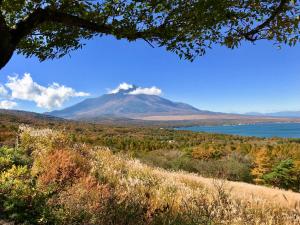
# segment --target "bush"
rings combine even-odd
[[[62,149],[60,150],[53,150],[43,154],[36,158],[32,169],[34,174],[38,175],[38,184],[42,187],[52,191],[56,191],[58,189],[62,189],[67,186],[72,184],[75,181],[89,172],[90,167],[88,161],[78,153],[74,150]]]
[[[274,186],[283,188],[287,189],[291,187],[294,187],[294,185],[296,181],[294,164],[293,160],[289,159],[285,160],[283,160],[273,167],[271,172],[263,176],[263,179],[267,182],[265,183],[270,184]]]
[[[60,193],[54,198],[52,198],[49,204],[53,210],[53,213],[57,219],[57,224],[90,224],[88,225],[97,224],[106,224],[105,221],[109,219],[111,216],[108,208],[112,208],[113,199],[111,196],[110,188],[105,185],[100,185],[93,177],[87,176],[89,177],[82,177],[73,185]]]
[[[24,150],[19,148],[14,148],[0,147],[0,172],[1,172],[8,169],[12,167],[12,165],[21,165],[19,166],[27,165],[31,164],[32,160],[30,158]]]
[[[17,166],[13,165],[10,169],[1,173],[0,178],[0,211],[8,218],[17,222],[27,222],[30,224],[35,224],[42,219],[47,210],[45,203],[45,197],[43,193],[39,192],[36,188],[35,184],[35,180],[30,173],[30,169],[26,166]]]

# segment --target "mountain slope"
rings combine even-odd
[[[139,94],[137,95],[129,94],[132,89],[126,91],[122,91],[115,94],[106,94],[100,97],[87,99],[75,105],[62,110],[53,111],[47,114],[54,116],[71,119],[80,119],[93,118],[101,116],[106,116],[108,115],[116,117],[134,118],[138,116],[166,115],[183,115],[206,114],[216,114],[208,111],[203,111],[196,108],[190,105],[182,103],[173,102],[167,99],[154,95]]]

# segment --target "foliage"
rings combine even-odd
[[[264,176],[264,180],[268,183],[278,187],[285,188],[287,188],[286,189],[294,186],[295,178],[295,166],[293,160],[289,159],[279,162],[274,168],[273,167],[271,172],[265,175]]]
[[[255,161],[254,159],[255,166],[251,172],[254,177],[255,177],[255,181],[258,183],[263,184],[264,182],[263,176],[269,172],[270,172],[272,165],[271,156],[271,152],[265,147],[263,148],[258,150],[255,154]]]
[[[140,39],[157,46],[165,46],[168,51],[172,51],[189,60],[193,60],[195,56],[205,54],[206,50],[212,48],[215,44],[224,45],[230,48],[238,47],[243,39],[253,42],[263,39],[271,40],[278,44],[284,43],[293,46],[299,41],[299,1],[280,0],[274,1],[239,0],[191,1],[172,0],[148,1],[124,0],[112,1],[108,0],[102,1],[93,1],[87,0],[77,1],[63,0],[59,1],[47,0],[32,0],[28,1],[18,0],[0,0],[0,17],[2,25],[0,29],[2,41],[0,49],[4,59],[0,58],[1,68],[5,65],[14,50],[28,57],[36,56],[41,60],[51,59],[57,57],[61,57],[83,46],[81,40],[106,35],[112,35],[119,39],[124,38],[131,42]]]
[[[0,218],[4,216],[8,217],[8,218],[17,222],[24,222],[26,221],[32,224],[39,223],[37,222],[43,220],[43,215],[47,215],[47,207],[45,207],[45,194],[37,190],[35,184],[36,180],[31,174],[30,168],[31,160],[28,160],[28,156],[24,154],[24,151],[17,149],[0,148],[2,162],[6,162],[3,167],[1,163],[2,168],[0,172]]]
[[[212,159],[218,159],[224,156],[224,152],[219,148],[215,148],[215,146],[214,145],[210,145],[206,143],[204,145],[202,144],[194,148],[192,154],[193,158],[197,158],[205,160]]]
[[[20,166],[24,166],[30,164],[31,162],[31,161],[30,157],[26,154],[24,150],[19,148],[14,148],[16,149],[5,147],[1,147],[0,150],[0,172],[4,171],[10,168],[14,165]]]

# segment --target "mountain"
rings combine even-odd
[[[294,118],[300,118],[300,111],[280,111],[282,112],[266,113],[262,113],[252,112],[246,113],[246,115],[259,116],[277,117]]]
[[[109,116],[117,118],[135,118],[143,116],[154,116],[161,115],[165,116],[172,115],[187,115],[210,114],[216,114],[213,112],[200,110],[188,104],[174,102],[156,95],[138,94],[129,94],[138,88],[135,86],[126,90],[120,90],[116,93],[110,94],[106,94],[96,98],[89,98],[77,104],[62,110],[58,110],[47,113],[48,115],[70,119],[89,119],[105,117]]]
[[[60,121],[65,121],[64,119],[57,117],[52,116],[48,114],[43,114],[32,112],[20,110],[14,110],[4,109],[0,109],[0,122],[2,121],[6,121],[7,123],[12,122],[22,124],[20,123],[29,124],[33,124],[28,122],[31,122],[36,121],[40,122],[57,121],[62,122]]]

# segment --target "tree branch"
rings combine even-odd
[[[59,23],[68,26],[82,28],[88,30],[92,32],[104,34],[111,34],[113,35],[117,33],[122,33],[122,29],[113,27],[111,24],[100,24],[69,14],[58,11],[60,10],[55,10],[48,8],[44,9],[40,8],[36,10],[25,19],[17,24],[15,29],[12,30],[13,38],[14,43],[18,43],[21,39],[30,34],[40,25],[44,23],[52,23],[50,22]],[[143,38],[141,39],[149,38],[150,31],[135,31],[137,32],[132,32],[125,34],[127,35],[118,34],[121,38],[136,39]]]
[[[65,13],[59,12],[58,10],[54,10],[49,8],[41,9],[43,8],[38,8],[32,13],[24,20],[19,22],[16,26],[16,28],[12,30],[12,33],[14,38],[14,42],[18,42],[26,36],[31,34],[33,30],[43,23],[47,23],[52,22],[63,24],[67,26],[73,26],[78,27],[99,33],[108,34],[112,32],[112,27],[108,25],[102,24],[97,24],[81,18]]]
[[[284,6],[290,1],[288,0],[281,0],[279,5],[273,12],[270,16],[269,18],[268,18],[262,23],[250,31],[242,35],[248,40],[251,41],[256,41],[257,39],[253,37],[254,35],[258,33],[264,28],[268,26],[284,9]]]

